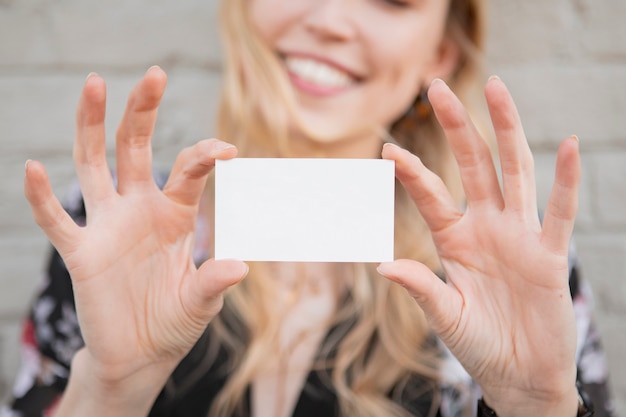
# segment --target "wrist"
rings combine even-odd
[[[165,383],[176,364],[164,363],[154,364],[124,375],[112,376],[116,374],[108,372],[104,374],[99,366],[94,363],[86,349],[82,349],[74,356],[68,384],[56,415],[60,417],[83,416],[133,417],[147,415]]]
[[[536,415],[571,417],[588,417],[590,414],[585,413],[591,408],[588,403],[581,398],[577,386],[572,385],[571,389],[569,389],[561,395],[551,395],[547,396],[531,394],[519,397],[515,395],[505,396],[498,396],[506,399],[503,401],[498,401],[493,397],[486,395],[479,401],[479,417],[510,417]],[[519,398],[519,402],[515,399]]]

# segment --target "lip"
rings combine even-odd
[[[354,85],[360,83],[364,77],[348,67],[329,58],[310,53],[296,52],[284,52],[279,54],[283,62],[289,57],[314,60],[344,73],[354,81],[352,85],[337,87],[333,87],[321,86],[313,83],[300,77],[291,71],[284,65],[288,75],[294,86],[299,90],[305,93],[317,96],[329,96],[341,93],[354,87]]]

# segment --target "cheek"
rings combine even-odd
[[[266,40],[270,40],[278,22],[275,21],[275,17],[269,11],[277,2],[277,0],[252,0],[248,3],[249,11],[248,9],[251,24],[256,30],[259,35]]]
[[[382,79],[381,86],[384,90],[380,92],[390,99],[387,103],[394,114],[393,121],[409,107],[414,100],[422,91],[425,87],[426,79],[425,81],[422,61],[406,55],[401,55],[397,57],[390,57],[386,62],[388,63],[381,70]]]
[[[400,96],[411,97],[407,104],[431,81],[427,78],[432,76],[432,69],[435,64],[438,53],[443,27],[443,14],[439,17],[443,10],[430,10],[408,14],[404,17],[389,19],[379,24],[376,31],[364,29],[366,48],[369,52],[370,63],[378,73],[383,74],[390,86],[401,91],[396,92]]]
[[[249,0],[249,14],[251,23],[262,37],[267,41],[271,41],[278,38],[280,34],[288,27],[290,21],[293,21],[299,12],[297,1],[269,0]]]
[[[385,100],[371,100],[370,102],[374,107],[384,123],[387,127],[407,111],[417,96],[427,87],[425,75],[424,57],[418,47],[413,54],[409,54],[406,49],[394,52],[387,49],[378,61],[381,65],[377,65],[377,81],[371,96],[385,97]]]
[[[399,108],[406,109],[417,96],[428,86],[431,69],[439,46],[435,38],[420,30],[418,34],[413,30],[406,30],[405,33],[397,32],[393,39],[372,39],[369,50],[371,51],[370,60],[371,64],[375,69],[381,80],[381,86],[388,89],[385,93],[393,97],[394,101],[399,102]]]

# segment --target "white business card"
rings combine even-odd
[[[236,259],[247,261],[342,262],[381,262],[393,260],[394,246],[394,161],[367,159],[336,159],[236,158],[228,161],[217,160],[215,170],[215,259]]]

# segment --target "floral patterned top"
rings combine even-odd
[[[15,381],[10,402],[0,408],[0,417],[51,417],[67,383],[72,357],[83,345],[75,309],[70,277],[59,254],[53,249],[41,285],[28,315],[24,321],[21,340],[22,366]],[[593,301],[589,285],[581,278],[573,246],[570,255],[570,286],[576,315],[579,339],[577,349],[578,379],[595,406],[596,416],[603,417],[613,415],[611,400],[607,383],[608,376],[607,363],[598,332],[592,320]],[[445,380],[441,387],[441,403],[437,414],[443,417],[455,417],[475,415],[477,401],[481,391],[454,357],[443,348],[446,359],[442,371]],[[208,374],[196,380],[186,394],[177,399],[167,399],[167,387],[156,402],[150,416],[166,416],[205,417],[211,395],[216,393],[225,379],[210,378]],[[332,403],[333,395],[323,400],[307,397],[304,389],[293,417],[330,415],[326,410],[333,410],[325,401]],[[86,222],[85,207],[77,184],[64,201],[65,208],[79,225]],[[209,257],[207,244],[209,227],[200,217],[197,224],[194,258],[198,263]],[[172,378],[185,378],[186,372],[192,364],[185,358]],[[321,386],[313,373],[307,378],[307,384]],[[165,184],[166,176],[156,174],[156,180],[161,185]],[[202,338],[193,350],[201,349]]]

